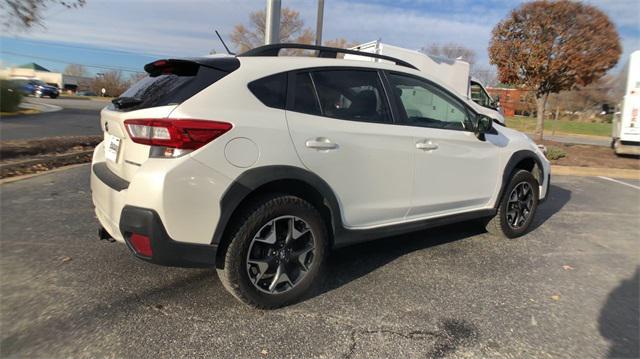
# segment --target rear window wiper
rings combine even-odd
[[[142,99],[135,97],[119,97],[111,101],[116,106],[116,108],[121,109],[132,107],[137,105],[141,103]]]

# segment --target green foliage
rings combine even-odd
[[[18,106],[22,99],[22,94],[19,89],[16,87],[14,82],[7,80],[0,80],[0,112],[13,112],[18,110]]]
[[[547,153],[546,155],[549,160],[557,160],[561,158],[563,158],[567,155],[565,151],[559,148],[555,147],[550,147],[547,149]]]

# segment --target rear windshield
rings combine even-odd
[[[118,99],[136,99],[129,105],[117,106],[111,105],[112,109],[120,111],[130,111],[153,107],[179,104],[226,76],[230,72],[203,66],[194,66],[194,70],[176,74],[172,73],[155,76],[150,75],[142,79],[136,83],[121,95]]]

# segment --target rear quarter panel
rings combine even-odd
[[[240,68],[178,106],[171,115],[172,118],[191,118],[227,122],[233,125],[231,130],[207,145],[191,154],[192,158],[212,168],[230,178],[235,178],[250,168],[272,165],[288,165],[302,167],[294,149],[287,126],[284,110],[267,107],[252,94],[247,85],[253,80],[283,71],[279,67],[266,64],[260,68],[241,64]]]

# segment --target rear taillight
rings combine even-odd
[[[165,148],[169,149],[190,150],[195,150],[205,145],[230,130],[232,127],[231,123],[203,120],[179,119],[129,119],[124,122],[128,133],[132,141],[136,143]]]

